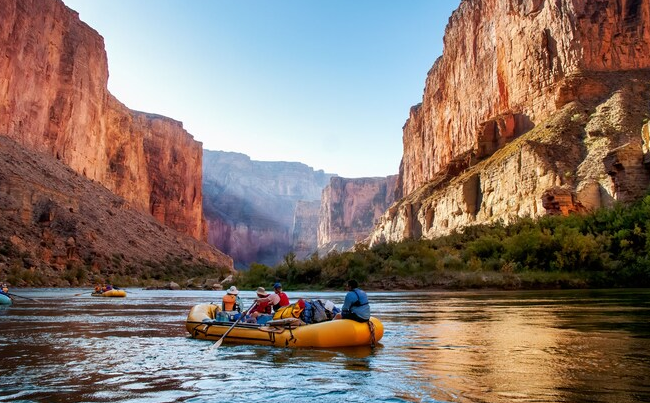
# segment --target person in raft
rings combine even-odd
[[[259,304],[266,302],[273,307],[273,311],[276,311],[282,307],[290,305],[290,302],[287,294],[282,291],[282,286],[279,282],[274,284],[274,294],[271,294],[263,298],[259,298],[255,301]]]
[[[272,305],[268,298],[270,296],[263,287],[258,287],[256,293],[257,295],[256,304],[251,313],[251,322],[264,324],[265,323],[272,318]]]
[[[5,283],[3,283],[1,288],[0,293],[8,296],[9,290],[8,285]]]
[[[359,288],[356,280],[353,279],[348,281],[346,287],[347,293],[340,313],[335,316],[334,319],[351,319],[360,322],[368,322],[371,316],[368,298],[365,292]]]
[[[241,300],[239,296],[238,297],[239,292],[237,288],[233,284],[227,291],[226,295],[223,296],[222,301],[222,311],[234,311],[241,312],[242,306]]]

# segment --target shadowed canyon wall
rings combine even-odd
[[[444,51],[427,76],[422,103],[412,108],[403,130],[404,150],[399,180],[402,199],[385,214],[370,238],[371,243],[408,238],[433,237],[467,225],[502,219],[507,222],[515,217],[583,211],[641,197],[649,186],[648,172],[644,164],[643,130],[649,116],[650,62],[650,2],[646,0],[574,0],[553,2],[540,0],[464,0],[449,20],[444,39]]]
[[[296,207],[299,201],[313,202],[320,200],[322,190],[327,184],[332,175],[317,171],[301,163],[252,161],[247,155],[236,153],[204,150],[203,177],[204,210],[208,225],[208,242],[233,257],[236,267],[243,268],[254,262],[269,265],[274,265],[281,261],[284,255],[294,250],[294,240],[315,238],[315,230],[313,235],[300,233],[301,229],[315,228],[318,224],[308,221],[318,218],[311,216],[298,216],[298,227],[294,225]],[[309,247],[304,243],[299,245],[301,250]],[[314,241],[312,252],[317,248]]]
[[[154,216],[160,222],[197,239],[205,240],[207,235],[202,213],[201,173],[202,147],[183,128],[181,123],[165,117],[129,110],[107,91],[108,68],[103,39],[97,32],[79,20],[78,14],[58,0],[0,0],[0,95],[0,135],[8,136],[25,147],[52,155],[86,178],[97,181],[113,192],[125,198],[131,207]]]
[[[318,250],[318,227],[319,227],[321,200],[315,201],[297,201],[295,212],[293,226],[293,250],[298,260],[303,260],[309,257]]]
[[[190,269],[200,267],[203,274],[213,278],[222,278],[231,273],[233,260],[206,243],[195,239],[161,224],[150,215],[138,212],[129,207],[124,198],[116,195],[97,182],[85,178],[52,156],[25,148],[7,137],[0,136],[0,279],[11,282],[15,286],[76,286],[114,280],[120,285],[136,283],[144,276],[155,279],[160,275],[162,265],[175,273],[185,267]]]

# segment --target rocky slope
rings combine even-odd
[[[350,179],[338,177],[332,178],[329,184],[323,191],[319,216],[318,239],[318,248],[320,253],[326,253],[333,250],[343,251],[349,249],[356,243],[365,239],[374,227],[378,219],[395,200],[395,192],[398,175],[394,175],[384,178],[358,178]]]
[[[232,259],[209,245],[161,224],[150,215],[133,211],[125,199],[114,194],[97,182],[84,177],[49,155],[28,150],[4,136],[0,136],[0,280],[9,281],[14,285],[61,286],[90,284],[94,281],[116,281],[120,284],[136,283],[141,276],[163,281],[166,274],[172,274],[179,278],[193,271],[205,277],[216,279],[224,278],[233,268]]]
[[[202,215],[201,165],[203,148],[183,128],[181,123],[165,117],[129,110],[107,91],[108,65],[102,36],[78,19],[78,14],[58,0],[0,0],[0,96],[0,134],[10,137],[26,147],[52,155],[86,178],[97,181],[125,199],[132,208],[151,214],[162,223],[198,239],[206,239],[206,227]]]
[[[299,238],[312,236],[294,233],[294,217],[298,201],[313,201],[320,200],[322,190],[327,184],[332,175],[317,171],[301,163],[252,161],[248,156],[237,153],[205,150],[203,160],[203,187],[205,215],[208,223],[208,242],[233,257],[236,267],[245,267],[253,262],[274,265],[281,261],[284,255],[293,250],[294,237]],[[315,227],[315,223],[309,224],[303,222],[297,229]]]
[[[445,34],[443,55],[436,62],[428,75],[422,103],[414,107],[404,127],[404,152],[399,181],[402,200],[388,211],[371,237],[371,242],[440,235],[469,224],[517,217],[587,210],[638,197],[648,187],[648,175],[643,162],[642,134],[648,118],[648,87],[650,73],[650,1],[571,0],[562,2],[475,0],[464,0],[451,18]]]

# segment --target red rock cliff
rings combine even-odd
[[[318,231],[318,246],[319,252],[327,253],[331,250],[345,250],[366,238],[373,228],[377,220],[395,200],[395,193],[397,174],[383,178],[359,178],[351,179],[336,177],[330,178],[330,183],[322,192]]]
[[[400,171],[403,198],[383,215],[370,238],[370,243],[415,238],[432,238],[471,224],[488,223],[498,219],[508,222],[517,217],[585,211],[642,196],[649,185],[647,134],[650,98],[650,0],[572,0],[551,2],[539,0],[464,0],[453,14],[446,29],[444,54],[436,62],[428,75],[422,104],[412,108],[410,117],[404,127],[404,154]]]
[[[0,0],[0,135],[8,136],[26,147],[50,154],[88,178],[99,182],[128,201],[132,207],[151,214],[164,224],[198,239],[207,240],[207,231],[202,215],[202,147],[183,128],[181,123],[164,117],[129,110],[107,91],[108,69],[103,39],[97,32],[79,20],[78,15],[58,0]]]
[[[511,139],[527,131],[572,100],[601,96],[604,90],[598,81],[589,79],[580,73],[634,70],[650,67],[650,3],[646,0],[577,0],[555,1],[531,0],[464,0],[449,20],[444,39],[444,52],[428,74],[422,103],[412,109],[403,131],[404,149],[402,172],[403,194],[407,195],[445,171],[457,171],[469,165],[473,160],[486,157]],[[569,79],[580,74],[580,79]]]

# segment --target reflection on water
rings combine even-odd
[[[650,402],[650,352],[647,347],[650,336],[650,290],[450,293],[431,292],[370,293],[373,311],[383,322],[386,331],[379,347],[326,350],[224,345],[208,353],[211,342],[190,339],[183,324],[191,306],[219,299],[221,293],[196,291],[154,291],[130,290],[128,298],[93,298],[88,295],[74,296],[79,290],[48,290],[14,290],[18,293],[41,301],[18,300],[14,306],[0,308],[0,401],[61,402],[163,402],[264,401],[445,402]],[[343,293],[290,293],[290,297],[327,298],[341,305]],[[242,292],[244,305],[251,304],[253,292]]]

